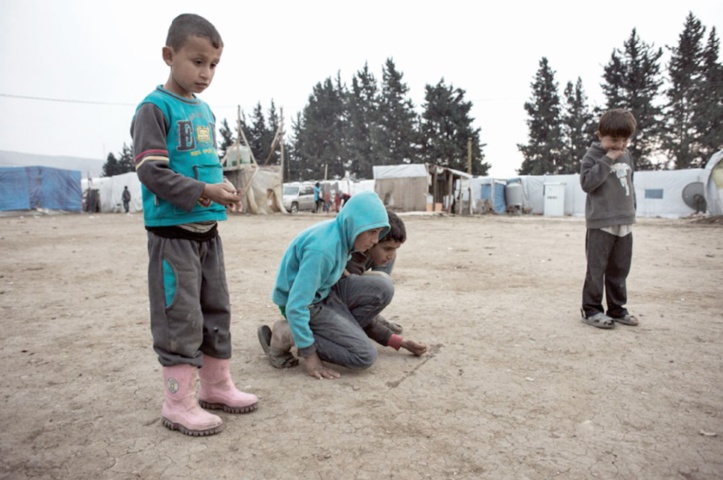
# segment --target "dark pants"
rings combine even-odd
[[[204,242],[182,239],[169,239],[148,232],[149,271],[148,278],[153,346],[162,366],[189,364],[201,367],[203,354],[222,359],[230,359],[232,353],[230,327],[231,315],[229,294],[226,281],[222,242],[219,236]]]
[[[309,324],[314,335],[317,354],[324,361],[349,368],[362,369],[370,367],[377,358],[377,348],[366,332],[373,327],[374,319],[392,300],[394,293],[394,285],[388,276],[351,275],[339,281],[333,288],[326,299],[310,306],[311,318]]]
[[[587,268],[582,297],[583,310],[586,317],[605,311],[602,304],[603,292],[605,293],[607,306],[607,315],[616,318],[621,318],[628,313],[624,306],[627,302],[626,280],[631,268],[633,237],[632,233],[622,237],[616,236],[598,229],[587,229],[586,246]]]

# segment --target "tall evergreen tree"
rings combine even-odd
[[[700,165],[704,166],[713,154],[723,147],[723,67],[719,61],[719,40],[717,36],[715,27],[712,27],[703,54],[704,72],[702,78],[702,95],[701,100],[697,105],[695,120],[697,130],[702,133],[700,140]]]
[[[303,116],[301,112],[297,112],[295,118],[292,118],[292,122],[291,126],[292,134],[291,142],[284,168],[285,168],[284,177],[285,181],[301,181],[307,178],[313,178],[305,175],[309,173],[302,170],[302,155],[298,152],[305,151],[305,141]]]
[[[663,145],[668,154],[668,158],[674,161],[676,168],[688,168],[701,162],[699,156],[701,133],[696,129],[695,118],[698,106],[705,96],[702,79],[704,66],[703,57],[703,40],[705,29],[697,18],[690,12],[686,19],[683,32],[679,35],[678,46],[668,48],[672,52],[667,74],[671,84],[666,92],[667,96],[665,134]]]
[[[524,159],[518,172],[520,174],[538,175],[562,173],[563,167],[562,154],[564,146],[561,124],[561,108],[557,82],[554,77],[555,73],[551,68],[547,58],[543,57],[539,63],[539,67],[532,85],[532,98],[523,105],[528,114],[528,141],[526,145],[518,144],[518,149],[522,152]]]
[[[268,112],[268,118],[266,130],[262,136],[262,141],[265,146],[266,156],[258,161],[265,163],[268,159],[268,165],[278,165],[280,162],[280,144],[274,146],[274,151],[270,150],[272,146],[277,132],[280,126],[280,120],[279,113],[276,108],[275,103],[272,98]]]
[[[222,158],[225,156],[228,149],[230,147],[234,144],[235,138],[233,132],[230,128],[226,119],[224,119],[221,124],[221,126],[219,129],[219,133],[221,137],[221,141],[218,147],[220,157]]]
[[[490,166],[484,161],[483,146],[480,142],[480,129],[472,127],[473,119],[470,115],[472,103],[464,100],[465,90],[446,85],[443,78],[436,86],[425,85],[425,100],[421,117],[420,136],[422,140],[421,151],[421,157],[425,162],[444,166],[463,171],[468,171],[468,145],[471,138],[472,149],[472,175],[486,175]]]
[[[316,84],[302,113],[301,120],[296,126],[296,146],[294,150],[299,162],[300,174],[305,178],[323,178],[326,172],[329,178],[337,175],[342,178],[346,169],[352,166],[344,162],[343,148],[344,142],[342,135],[346,118],[344,99],[347,94],[337,75],[337,81],[336,86],[329,77],[324,81]]]
[[[561,117],[564,143],[560,163],[559,173],[580,173],[580,162],[592,141],[596,140],[595,134],[596,130],[596,123],[587,103],[587,97],[583,88],[582,81],[579,76],[574,86],[572,82],[568,82],[564,91],[564,97],[565,101]]]
[[[663,52],[661,47],[656,50],[641,40],[637,34],[636,29],[632,29],[629,39],[624,42],[624,50],[614,49],[610,61],[604,68],[602,89],[606,97],[607,108],[627,108],[636,116],[637,129],[629,148],[636,161],[636,168],[642,170],[655,169],[651,157],[661,149],[662,107],[655,103],[662,81],[659,62]]]
[[[270,143],[268,140],[268,129],[262,107],[259,101],[256,105],[251,115],[251,124],[246,134],[251,150],[257,162],[263,163],[267,156]]]
[[[377,157],[377,152],[382,149],[379,145],[379,93],[376,79],[365,64],[362,70],[358,71],[353,78],[350,91],[345,102],[348,118],[344,134],[347,141],[346,155],[350,164],[355,166],[356,173],[363,177],[372,178],[372,167]]]
[[[132,145],[130,146],[123,142],[121,153],[119,159],[119,165],[123,173],[135,172],[135,165]]]
[[[124,143],[118,158],[112,153],[108,154],[106,162],[102,168],[102,176],[109,177],[135,171],[135,166],[132,147]]]
[[[398,71],[392,59],[388,58],[383,66],[382,75],[382,83],[379,110],[379,148],[376,152],[377,156],[377,164],[388,165],[403,163],[412,163],[417,156],[417,133],[415,129],[417,118],[412,101],[407,96],[409,88],[403,81],[403,74]]]
[[[102,177],[110,177],[121,173],[118,160],[111,151],[107,156],[106,162],[104,164],[102,168]]]

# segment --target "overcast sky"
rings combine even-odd
[[[466,99],[474,104],[472,112],[493,177],[512,177],[523,160],[516,146],[527,141],[525,102],[531,98],[531,84],[542,57],[547,57],[562,92],[566,83],[581,78],[591,105],[604,104],[600,86],[603,70],[615,48],[621,49],[634,27],[643,41],[665,50],[664,60],[669,58],[666,46],[676,46],[688,12],[692,12],[708,29],[715,26],[719,39],[723,29],[723,0],[689,0],[685,2],[610,0],[604,2],[509,0],[504,2],[371,0],[352,2],[327,0],[228,1],[94,0],[0,0],[0,150],[105,159],[109,152],[119,153],[124,142],[130,144],[129,125],[137,103],[157,85],[165,82],[169,72],[160,55],[171,20],[180,13],[198,13],[214,23],[225,41],[223,56],[211,87],[200,96],[212,107],[218,119],[235,123],[237,105],[248,115],[259,101],[266,113],[272,101],[285,112],[288,139],[291,134],[291,118],[303,109],[315,84],[338,74],[348,86],[354,74],[367,64],[379,82],[385,59],[392,58],[410,90],[409,95],[418,109],[422,106],[425,84],[445,83],[466,92]]]

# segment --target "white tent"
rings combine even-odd
[[[634,178],[637,206],[637,215],[643,217],[653,217],[676,218],[688,216],[695,213],[695,208],[685,202],[683,194],[687,186],[700,186],[702,191],[703,169],[684,169],[680,170],[654,171],[636,171]]]
[[[637,206],[637,215],[641,217],[651,217],[680,218],[695,213],[695,208],[686,203],[683,195],[685,188],[704,181],[705,174],[703,169],[683,169],[664,171],[637,171],[634,176],[634,183]],[[564,175],[519,176],[523,187],[523,210],[533,214],[544,214],[545,204],[545,185],[564,184],[564,215],[584,216],[585,210],[586,194],[582,190],[579,179],[579,174]],[[723,177],[723,171],[719,174]]]
[[[375,182],[372,178],[372,180],[362,180],[349,183],[347,185],[349,189],[348,193],[352,196],[363,191],[375,191]]]
[[[703,183],[705,187],[704,193],[707,205],[707,210],[710,215],[723,215],[723,150],[718,150],[708,161],[704,170],[704,176]]]
[[[99,194],[100,212],[105,213],[115,213],[124,212],[122,194],[126,185],[131,194],[131,198],[129,209],[130,213],[140,212],[143,210],[142,201],[141,184],[135,172],[128,173],[109,177],[105,177],[86,179],[81,180],[82,191],[86,193],[88,189],[97,190]]]
[[[563,211],[565,215],[580,216],[584,216],[586,195],[580,185],[579,174],[567,174],[565,175],[543,175],[539,176],[533,175],[519,177],[523,188],[523,211],[535,214],[544,214],[545,204],[545,185],[556,185],[560,184],[564,185]]]
[[[426,209],[429,178],[427,167],[423,164],[402,164],[387,166],[373,166],[374,186],[375,191],[388,208],[398,211],[422,211]]]

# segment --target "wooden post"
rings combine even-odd
[[[285,166],[284,157],[284,123],[283,106],[280,109],[280,126],[281,134],[280,155],[280,159],[281,181],[282,187],[283,189],[284,175],[284,170]]]
[[[447,210],[449,214],[454,213],[453,209],[455,205],[454,186],[454,175],[450,170],[449,172],[448,186],[449,198],[450,203]]]
[[[242,134],[241,118],[240,114],[241,110],[239,104],[237,107],[237,130],[238,134],[237,136],[236,143],[239,147],[237,150],[238,154],[236,170],[237,170],[237,182],[239,179],[240,174],[238,172],[241,168],[241,156],[240,141],[240,137]],[[236,187],[238,188],[238,184]]]
[[[471,137],[469,138],[468,139],[468,174],[472,176],[472,141]]]

